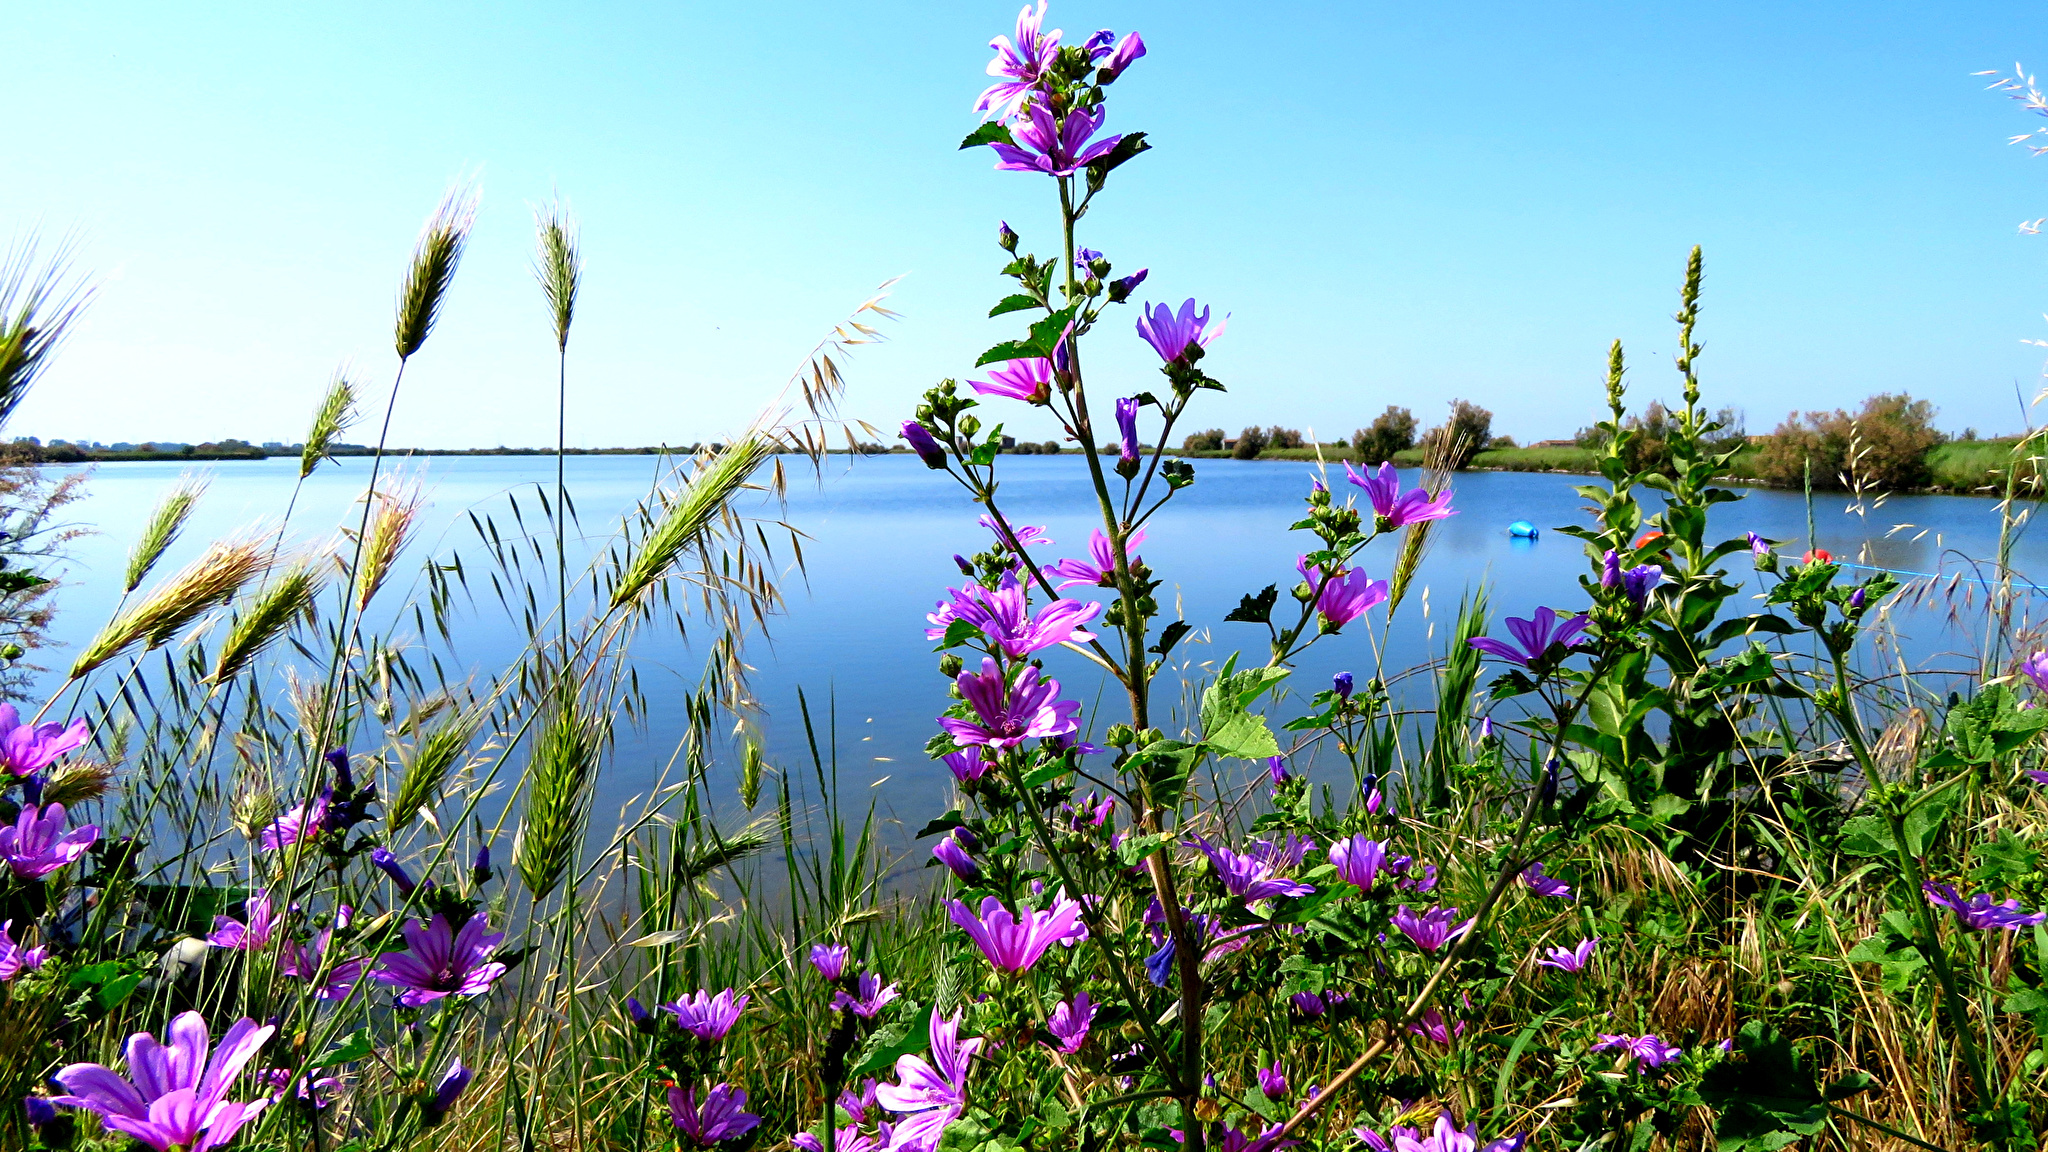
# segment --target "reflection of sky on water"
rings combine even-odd
[[[949,557],[983,548],[987,538],[960,489],[907,456],[854,460],[832,457],[822,490],[794,477],[786,518],[805,533],[807,575],[788,578],[789,611],[751,653],[757,693],[769,712],[770,762],[797,768],[806,758],[795,689],[806,690],[822,741],[833,740],[848,800],[867,792],[907,823],[935,810],[948,776],[922,752],[946,693],[923,629],[933,601],[961,578]],[[1474,472],[1456,478],[1458,515],[1439,524],[1416,587],[1389,628],[1357,628],[1321,642],[1301,659],[1293,683],[1312,693],[1340,669],[1368,676],[1380,650],[1390,671],[1439,656],[1464,591],[1488,584],[1495,617],[1585,602],[1577,580],[1587,569],[1581,543],[1551,529],[1580,519],[1582,477]],[[1284,613],[1307,533],[1289,534],[1312,469],[1303,463],[1197,461],[1198,481],[1152,520],[1142,554],[1165,582],[1158,599],[1198,627],[1174,654],[1175,666],[1216,665],[1234,651],[1263,662],[1266,632],[1255,625],[1220,622],[1241,595],[1278,583]],[[521,637],[475,578],[479,550],[466,515],[491,511],[507,527],[506,495],[517,492],[534,527],[533,484],[552,484],[554,462],[543,457],[476,457],[407,462],[400,470],[420,477],[431,498],[415,558],[465,555],[479,603],[450,663],[480,679],[518,649]],[[1841,558],[1922,573],[1967,571],[1961,558],[1995,556],[2000,522],[1992,499],[1925,496],[1894,498],[1858,517],[1844,514],[1845,497],[1815,500],[1820,542]],[[115,464],[100,467],[76,516],[102,532],[80,544],[78,581],[64,593],[58,633],[74,645],[88,636],[114,606],[122,557],[149,509],[181,468],[163,464]],[[599,818],[650,783],[670,758],[682,727],[681,696],[697,680],[698,662],[673,634],[653,630],[636,651],[651,707],[644,728],[623,734]],[[1095,507],[1082,461],[1072,457],[1005,457],[999,502],[1017,522],[1044,525],[1058,543],[1047,558],[1081,554]],[[192,558],[206,539],[283,511],[296,461],[218,464],[204,510],[160,572]],[[655,478],[650,457],[575,457],[566,464],[582,524],[595,546]],[[1715,512],[1717,533],[1757,532],[1803,550],[1808,508],[1797,493],[1754,491]],[[367,472],[365,460],[317,471],[294,515],[294,528],[310,534],[341,521]],[[1099,727],[1115,718],[1116,695],[1097,671],[1070,653],[1053,652],[1047,666]],[[1909,659],[1958,666],[1943,652],[1965,646],[1925,611],[1901,616]],[[2021,571],[2048,572],[2048,548],[2022,532],[2014,560]],[[1362,566],[1376,578],[1388,574],[1394,540],[1369,548]],[[1545,531],[1534,541],[1507,537],[1506,524],[1527,518]],[[1737,555],[1729,566],[1747,579],[1748,561]]]

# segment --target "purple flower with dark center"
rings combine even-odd
[[[1059,600],[1045,606],[1034,618],[1030,613],[1026,589],[1013,575],[1006,572],[998,589],[990,590],[976,583],[948,591],[953,599],[939,603],[927,619],[934,626],[927,629],[927,639],[942,640],[955,620],[967,621],[1011,659],[1021,659],[1035,651],[1064,643],[1089,641],[1095,637],[1082,627],[1102,611],[1102,605],[1093,601]]]
[[[720,1044],[737,1022],[750,999],[750,995],[742,994],[735,998],[734,989],[726,988],[714,997],[703,989],[660,1007],[674,1016],[676,1026],[707,1044]]]
[[[408,951],[382,953],[378,958],[381,966],[371,974],[377,981],[407,989],[398,1000],[405,1007],[420,1007],[449,995],[474,996],[484,993],[509,967],[489,959],[504,939],[504,933],[488,934],[488,923],[482,915],[472,915],[458,930],[451,927],[445,915],[437,913],[429,925],[413,921],[401,927]]]
[[[992,966],[999,971],[1018,973],[1030,970],[1055,942],[1068,947],[1088,937],[1079,903],[1061,893],[1045,911],[1028,908],[1015,915],[994,896],[984,897],[978,916],[959,900],[946,901],[953,922],[970,936]]]
[[[827,1006],[835,1011],[846,1011],[866,1019],[872,1019],[885,1006],[899,996],[898,986],[894,984],[883,985],[880,975],[870,972],[860,974],[851,993],[845,990],[838,991]]]
[[[1556,878],[1545,875],[1543,863],[1538,861],[1523,869],[1519,875],[1523,883],[1534,893],[1539,896],[1556,898],[1568,901],[1572,899],[1572,890],[1569,885]]]
[[[1447,1114],[1439,1114],[1430,1136],[1422,1137],[1416,1129],[1397,1127],[1389,1129],[1394,1142],[1391,1152],[1476,1152],[1515,1152],[1519,1152],[1527,1138],[1526,1132],[1500,1138],[1479,1147],[1475,1131],[1456,1128]],[[1380,1145],[1378,1152],[1390,1152]]]
[[[1072,1054],[1078,1051],[1086,1041],[1098,1009],[1084,990],[1078,993],[1069,1001],[1063,1001],[1057,1005],[1047,1023],[1047,1030],[1058,1041],[1057,1050],[1063,1054]]]
[[[1136,465],[1139,461],[1140,446],[1136,424],[1140,401],[1134,397],[1115,400],[1115,417],[1120,437],[1120,462],[1129,465]]]
[[[1103,75],[1099,78],[1101,83],[1109,83],[1118,77],[1133,63],[1146,54],[1146,48],[1139,33],[1134,31],[1125,35],[1110,54],[1108,60],[1100,65]]]
[[[462,1064],[459,1059],[454,1059],[436,1087],[433,1095],[424,1102],[422,1109],[424,1123],[429,1127],[436,1126],[445,1121],[447,1114],[473,1080],[474,1070]]]
[[[1096,793],[1091,792],[1088,797],[1078,802],[1068,802],[1062,806],[1069,826],[1078,831],[1091,827],[1102,827],[1114,812],[1116,800],[1114,796],[1098,798]]]
[[[947,467],[947,454],[932,434],[917,421],[903,421],[900,436],[907,441],[914,452],[929,469],[937,470]]]
[[[65,806],[53,803],[48,805],[23,805],[16,823],[0,826],[0,856],[17,878],[32,880],[40,879],[83,856],[98,837],[99,831],[95,825],[84,825],[67,832]]]
[[[1060,688],[1058,680],[1041,680],[1038,668],[1026,667],[1005,693],[1004,675],[993,659],[984,658],[982,673],[962,672],[955,682],[977,715],[979,721],[940,716],[938,723],[961,745],[984,745],[998,749],[1013,748],[1027,739],[1064,736],[1078,730],[1079,703],[1057,699]]]
[[[1994,903],[1989,893],[1980,893],[1965,900],[1951,885],[1923,880],[1923,891],[1929,904],[1952,910],[1962,926],[1979,931],[2000,930],[2012,931],[2042,923],[2048,917],[2048,913],[2027,913],[2015,899]]]
[[[1617,1034],[1598,1034],[1599,1043],[1592,1046],[1588,1051],[1618,1050],[1642,1067],[1654,1069],[1682,1058],[1683,1050],[1667,1044],[1656,1034],[1633,1036]]]
[[[1040,34],[1046,1],[1040,0],[1036,12],[1027,4],[1019,14],[1013,43],[1010,37],[1000,35],[989,43],[997,53],[987,66],[987,74],[1000,79],[981,94],[974,107],[986,119],[1007,120],[1017,115],[1022,106],[1040,86],[1057,57],[1060,30]]]
[[[962,881],[971,884],[979,880],[981,873],[980,867],[958,840],[950,835],[941,838],[932,851],[932,855],[948,868]]]
[[[945,754],[942,759],[958,781],[965,782],[981,778],[992,766],[991,762],[983,758],[978,748],[971,748],[967,750]]]
[[[1433,953],[1454,937],[1460,936],[1471,928],[1475,919],[1458,921],[1460,910],[1456,907],[1437,907],[1417,917],[1405,904],[1400,906],[1392,919],[1393,925],[1425,952]]]
[[[1333,844],[1328,853],[1328,858],[1342,879],[1367,892],[1371,890],[1386,862],[1385,845],[1362,834],[1358,834]]]
[[[842,977],[849,954],[848,946],[836,943],[823,943],[813,945],[809,952],[808,961],[821,976],[829,982],[836,982]]]
[[[980,395],[1014,399],[1040,406],[1048,402],[1054,375],[1054,365],[1049,359],[1041,357],[1025,357],[1002,362],[998,367],[990,369],[988,381],[968,381],[969,385]]]
[[[10,934],[12,920],[0,922],[0,983],[10,981],[23,974],[39,969],[47,958],[47,949],[41,946],[30,948],[20,947]]]
[[[294,1096],[298,1102],[316,1109],[324,1109],[330,1105],[342,1083],[340,1077],[304,1075],[295,1078],[292,1068],[264,1068],[256,1073],[256,1080],[271,1090],[270,1103],[274,1104],[284,1099],[288,1094]]]
[[[133,1033],[126,1042],[125,1055],[132,1082],[100,1064],[80,1063],[61,1068],[53,1077],[69,1094],[51,1098],[51,1104],[90,1110],[100,1115],[103,1125],[160,1151],[204,1152],[224,1145],[272,1101],[229,1102],[226,1098],[236,1078],[276,1030],[243,1018],[230,1027],[216,1050],[203,1017],[194,1010],[175,1016],[167,1030],[168,1044],[160,1044],[151,1033]]]
[[[1065,559],[1046,568],[1048,576],[1059,576],[1067,578],[1058,587],[1062,589],[1077,585],[1113,587],[1115,582],[1113,546],[1108,536],[1100,528],[1092,531],[1089,542],[1090,559]],[[1142,528],[1132,533],[1125,541],[1127,555],[1133,567],[1142,562],[1135,549],[1144,542],[1146,533]]]
[[[2030,679],[2038,691],[2048,692],[2048,650],[2035,653],[2020,665],[2020,671]]]
[[[319,834],[324,829],[329,805],[332,799],[332,788],[325,789],[313,799],[288,811],[260,830],[258,838],[260,847],[266,851],[275,851],[287,848]]]
[[[983,1044],[982,1038],[958,1039],[960,1015],[947,1020],[934,1008],[929,1025],[931,1060],[908,1054],[898,1057],[895,1067],[897,1083],[877,1086],[876,1097],[882,1107],[905,1116],[893,1127],[888,1147],[893,1152],[914,1149],[930,1152],[935,1149],[946,1126],[964,1111],[966,1082],[972,1060]]]
[[[1281,1099],[1288,1093],[1288,1082],[1281,1063],[1277,1058],[1271,1066],[1260,1066],[1255,1069],[1256,1078],[1262,1093],[1270,1099]]]
[[[1340,700],[1348,700],[1354,692],[1354,679],[1351,672],[1338,672],[1333,677],[1333,689]]]
[[[1545,956],[1537,961],[1538,965],[1550,967],[1567,972],[1576,973],[1582,970],[1589,961],[1600,939],[1593,937],[1581,941],[1571,949],[1555,946],[1548,947]]]
[[[1232,895],[1242,898],[1248,905],[1278,896],[1299,897],[1314,893],[1313,885],[1276,875],[1272,863],[1252,855],[1241,855],[1226,848],[1215,845],[1203,837],[1198,837],[1188,846],[1199,848],[1208,858],[1217,876]]]
[[[985,513],[978,518],[979,525],[993,533],[1000,543],[1014,551],[1020,551],[1026,547],[1040,545],[1051,545],[1056,542],[1045,534],[1046,530],[1043,526],[1017,525],[1008,525],[997,520],[989,514]]]
[[[1249,848],[1249,855],[1268,864],[1277,870],[1291,870],[1299,867],[1307,854],[1317,846],[1314,840],[1289,831],[1284,840],[1276,841],[1264,839],[1253,841]]]
[[[1012,136],[1016,143],[995,142],[990,145],[999,157],[996,170],[1041,173],[1058,177],[1070,176],[1113,150],[1123,137],[1119,134],[1091,140],[1102,124],[1106,110],[1099,107],[1092,113],[1077,108],[1069,110],[1063,119],[1056,121],[1054,115],[1043,103],[1033,101],[1027,114],[1012,128]]]
[[[1210,308],[1204,307],[1198,314],[1195,310],[1195,300],[1189,297],[1176,314],[1168,305],[1141,306],[1141,315],[1137,323],[1138,334],[1169,364],[1184,359],[1189,348],[1198,345],[1205,348],[1224,333],[1229,318],[1217,322],[1213,327],[1209,325]]]
[[[262,948],[269,944],[277,925],[273,917],[273,908],[266,889],[254,889],[245,903],[246,922],[223,916],[215,916],[213,930],[206,938],[207,944],[217,947],[248,951]]]
[[[0,768],[16,776],[24,776],[42,770],[66,754],[84,746],[90,737],[87,722],[82,718],[73,721],[68,727],[57,723],[35,725],[23,723],[14,704],[0,704]]]
[[[1490,637],[1471,638],[1467,642],[1472,648],[1527,668],[1542,660],[1557,646],[1569,646],[1590,623],[1590,616],[1580,614],[1560,619],[1557,613],[1547,607],[1539,607],[1530,619],[1508,617],[1506,623],[1518,646],[1514,646]]]
[[[1271,783],[1276,787],[1287,782],[1292,776],[1287,767],[1284,756],[1276,755],[1266,759]]]
[[[1346,999],[1345,994],[1335,991],[1329,991],[1321,994],[1309,993],[1297,993],[1290,996],[1289,1003],[1293,1011],[1305,1017],[1312,1018],[1320,1017]]]
[[[1327,580],[1321,589],[1317,605],[1324,633],[1333,633],[1362,616],[1370,609],[1390,598],[1389,582],[1371,580],[1362,570],[1354,569]]]
[[[668,1104],[673,1125],[699,1147],[710,1148],[728,1140],[736,1139],[752,1131],[761,1122],[759,1117],[744,1110],[747,1100],[746,1092],[722,1082],[713,1086],[699,1102],[694,1086],[671,1085],[668,1090]]]
[[[380,846],[372,851],[370,859],[373,865],[385,873],[393,882],[403,897],[411,897],[417,886],[407,871],[399,864],[395,855],[386,848]]]
[[[277,963],[279,973],[319,984],[313,991],[317,998],[331,1001],[345,999],[358,981],[368,963],[367,958],[353,958],[336,961],[322,973],[332,936],[331,931],[323,930],[308,944],[287,941],[280,949]]]
[[[1362,474],[1347,463],[1345,467],[1349,481],[1365,491],[1374,510],[1378,532],[1390,531],[1413,523],[1443,519],[1456,513],[1450,506],[1451,495],[1448,491],[1433,495],[1421,486],[1402,493],[1397,474],[1390,462],[1382,462],[1377,471],[1370,474]]]
[[[1431,1008],[1406,1027],[1409,1032],[1442,1045],[1449,1045],[1455,1037],[1461,1036],[1466,1028],[1462,1021],[1448,1022],[1440,1010]]]

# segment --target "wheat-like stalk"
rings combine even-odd
[[[322,589],[323,579],[311,563],[301,562],[295,564],[259,595],[254,604],[236,618],[218,654],[210,680],[215,683],[222,683],[243,671],[264,649],[287,632],[297,619],[312,619],[316,599]]]
[[[122,589],[124,595],[132,593],[140,586],[184,528],[210,481],[203,475],[187,472],[155,507],[130,553]]]
[[[613,609],[631,603],[666,574],[682,553],[703,539],[706,532],[726,509],[727,504],[752,473],[774,454],[775,444],[766,434],[753,432],[704,463],[690,478],[683,491],[667,502],[660,518],[642,540],[621,573],[610,598]]]
[[[356,586],[356,608],[359,614],[380,588],[392,570],[398,557],[410,539],[424,497],[415,486],[394,484],[391,489],[375,494],[376,507],[360,557],[360,568]]]
[[[337,370],[316,412],[302,449],[300,479],[304,479],[314,471],[320,461],[327,458],[335,441],[356,419],[357,388],[343,371]]]
[[[1402,602],[1425,555],[1435,521],[1424,520],[1411,523],[1406,527],[1390,580],[1389,616],[1396,610]],[[1430,444],[1422,484],[1433,496],[1442,492],[1448,486],[1457,461],[1462,458],[1465,438],[1461,435],[1453,436],[1447,430]]]
[[[484,719],[484,712],[475,708],[456,708],[415,744],[398,787],[386,810],[388,830],[394,834],[404,829],[419,811],[437,802],[451,773],[463,760]]]
[[[535,742],[526,775],[528,788],[525,809],[514,847],[515,865],[534,900],[543,901],[560,883],[581,834],[590,788],[601,749],[602,735],[599,726],[572,704],[559,707]]]
[[[266,540],[253,535],[213,543],[206,553],[109,622],[83,650],[69,671],[69,680],[82,677],[136,643],[145,641],[150,648],[158,647],[210,609],[230,601],[248,581],[267,568]]]
[[[470,187],[460,186],[449,191],[420,234],[399,296],[394,335],[395,348],[402,361],[416,353],[430,334],[462,256],[475,218],[478,197]]]
[[[544,292],[559,350],[565,352],[581,282],[582,262],[576,225],[564,207],[558,203],[536,214],[538,254],[534,272]]]
[[[70,275],[73,243],[62,242],[48,259],[41,258],[34,238],[16,240],[0,260],[0,424],[4,424],[26,395],[93,294],[93,289]]]

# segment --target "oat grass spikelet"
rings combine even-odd
[[[582,263],[576,226],[564,207],[559,202],[536,214],[538,253],[534,272],[544,292],[559,351],[565,352],[581,282]]]
[[[342,371],[337,371],[324,395],[307,435],[301,455],[300,479],[304,479],[313,472],[321,460],[328,458],[334,441],[356,420],[357,391],[354,384]]]
[[[64,241],[47,259],[41,257],[35,239],[17,239],[0,259],[0,424],[4,424],[42,372],[94,292],[70,274],[74,245]]]
[[[699,544],[755,470],[774,455],[775,445],[767,435],[754,431],[699,466],[680,493],[667,502],[659,519],[642,539],[621,574],[611,596],[611,607],[616,608],[632,603],[671,570],[679,557],[688,549]]]
[[[131,550],[122,587],[123,596],[132,593],[140,586],[173,542],[178,538],[210,482],[205,475],[186,473],[157,505]]]
[[[77,680],[138,642],[145,642],[150,649],[160,646],[212,608],[228,602],[252,579],[267,568],[267,538],[247,536],[214,543],[205,554],[146,595],[143,599],[110,621],[80,653],[67,678]]]
[[[322,589],[323,581],[314,565],[302,561],[293,565],[274,583],[260,593],[254,603],[236,617],[218,654],[210,682],[222,683],[240,673],[265,649],[288,632],[296,620],[313,618],[316,600]]]
[[[481,727],[485,715],[475,708],[459,708],[453,710],[416,742],[406,761],[401,781],[387,808],[387,827],[393,835],[407,827],[419,811],[438,802],[452,772],[463,764],[469,746]]]
[[[378,492],[375,497],[376,507],[371,518],[367,538],[360,552],[355,604],[358,614],[368,604],[389,576],[398,557],[409,542],[423,499],[419,489],[409,485],[393,485],[390,490]]]
[[[581,837],[591,787],[604,736],[598,723],[573,706],[558,708],[536,740],[526,775],[527,792],[525,809],[514,847],[515,866],[535,901],[544,900],[560,884]]]
[[[1390,579],[1390,616],[1401,604],[1424,557],[1435,521],[1422,519],[1406,526]],[[1434,499],[1448,488],[1457,462],[1465,456],[1465,438],[1461,435],[1451,435],[1447,427],[1446,434],[1435,438],[1430,445],[1421,486]]]
[[[477,205],[476,193],[465,185],[451,190],[424,228],[418,240],[399,295],[394,338],[396,352],[402,361],[417,352],[429,335],[462,256],[473,224]]]

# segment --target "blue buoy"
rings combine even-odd
[[[1533,524],[1526,520],[1518,520],[1509,525],[1507,531],[1511,537],[1534,539],[1539,535],[1539,531]]]

